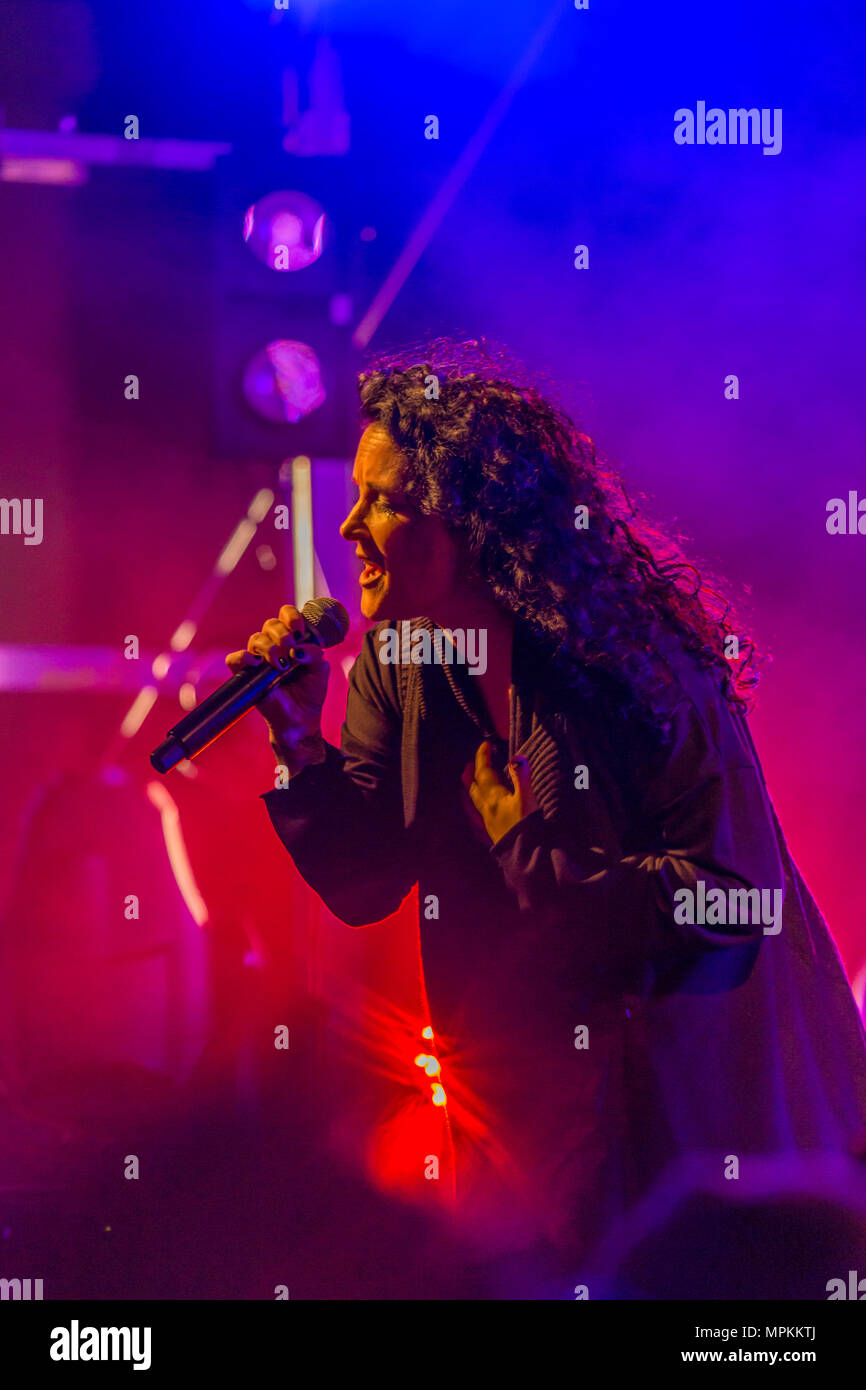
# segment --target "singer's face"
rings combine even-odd
[[[439,518],[419,515],[409,504],[401,489],[403,469],[401,459],[386,431],[377,425],[368,426],[361,438],[354,463],[353,481],[359,492],[357,501],[340,529],[341,535],[354,544],[362,566],[360,578],[362,614],[371,621],[406,620],[435,613],[452,592],[459,561],[458,548],[449,530]]]

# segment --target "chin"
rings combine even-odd
[[[389,594],[386,587],[381,594],[367,590],[361,592],[361,612],[365,618],[377,622],[393,617],[391,610],[392,606],[389,599]]]

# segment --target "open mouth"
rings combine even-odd
[[[384,572],[383,568],[377,562],[370,560],[365,557],[361,557],[366,561],[358,581],[362,587],[371,587],[377,583],[383,578]]]

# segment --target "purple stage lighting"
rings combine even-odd
[[[280,339],[268,344],[251,359],[244,372],[243,389],[247,402],[260,417],[270,421],[295,423],[319,407],[326,397],[318,358],[312,348],[300,341]]]
[[[325,225],[325,214],[320,204],[306,194],[294,191],[278,191],[267,195],[249,207],[244,218],[243,235],[248,246],[256,257],[270,268],[279,271],[298,271],[315,262],[322,254]]]

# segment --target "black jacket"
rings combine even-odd
[[[303,877],[340,919],[355,927],[387,918],[418,882],[424,975],[458,1149],[458,1187],[477,1226],[519,1243],[540,1234],[578,1255],[587,1251],[614,1218],[644,1192],[670,1159],[692,1149],[716,1155],[721,1171],[754,1155],[801,1148],[866,1153],[866,1038],[835,944],[785,845],[745,720],[675,643],[666,654],[672,678],[672,738],[660,755],[589,699],[582,700],[546,679],[544,662],[518,626],[513,669],[516,698],[509,753],[527,756],[539,808],[492,845],[459,780],[482,735],[472,709],[471,675],[454,667],[383,665],[377,655],[381,623],[368,632],[352,672],[340,749],[264,796],[273,824]],[[674,893],[700,891],[752,889],[784,893],[781,922],[678,923]],[[588,768],[588,787],[576,786],[579,765]]]

